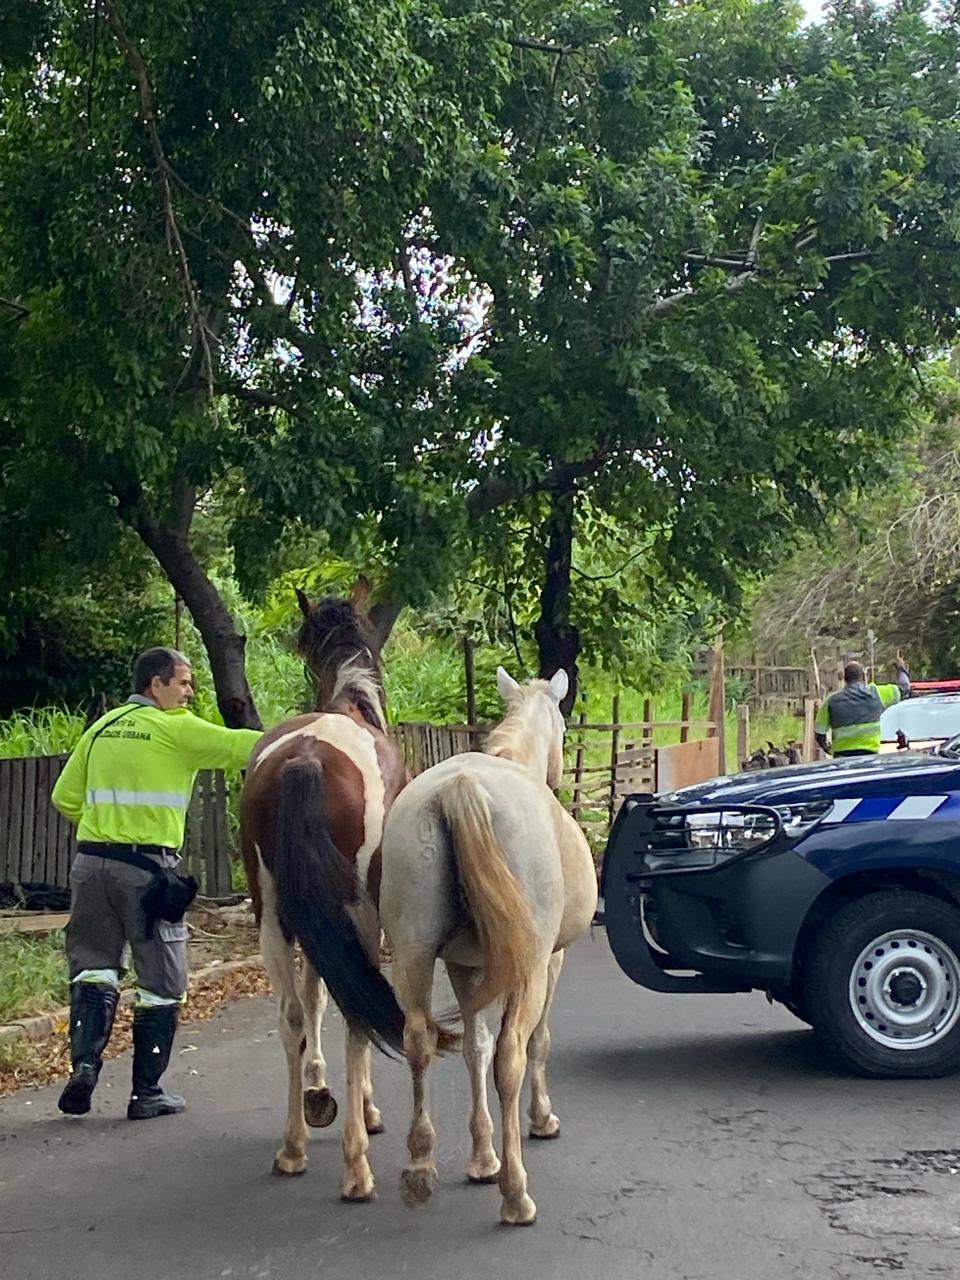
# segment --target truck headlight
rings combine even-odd
[[[685,824],[690,847],[694,849],[739,852],[761,846],[777,835],[778,823],[772,814],[722,810],[701,814],[687,814]]]

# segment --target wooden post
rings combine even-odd
[[[642,732],[643,746],[647,747],[651,745],[653,731],[651,726],[654,717],[651,698],[644,699],[642,716],[644,722]]]
[[[584,743],[584,732],[582,727],[586,719],[586,712],[581,712],[578,719],[580,730],[577,742],[574,770],[574,783],[572,812],[575,819],[579,823],[582,811],[581,788],[583,773]]]
[[[709,736],[717,736],[719,740],[718,751],[721,775],[726,772],[725,737],[725,677],[723,639],[721,631],[711,651],[711,666],[708,719],[715,723],[715,729],[711,730]]]
[[[687,690],[683,692],[681,700],[681,717],[680,742],[685,744],[689,739],[690,718],[691,706],[691,693]]]
[[[814,725],[817,708],[817,701],[807,697],[804,702],[803,758],[805,762],[813,762],[817,759],[818,751],[816,742]]]
[[[473,726],[477,723],[474,658],[474,647],[471,637],[465,634],[463,640],[464,663],[466,694],[466,721],[468,726]],[[473,744],[471,740],[471,749]]]
[[[738,770],[749,757],[749,706],[745,702],[737,705],[737,746]]]
[[[620,695],[616,694],[613,700],[612,714],[611,763],[610,769],[611,775],[608,811],[609,821],[612,825],[615,814],[617,783],[617,759],[619,748],[619,727]]]
[[[821,681],[820,670],[815,645],[811,645],[811,660],[814,682],[814,690],[818,698],[821,697],[823,692]]]

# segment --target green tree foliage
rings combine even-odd
[[[891,461],[887,485],[852,504],[849,511],[804,540],[790,560],[757,591],[752,610],[753,638],[759,645],[782,647],[785,636],[800,654],[825,653],[836,647],[860,654],[869,653],[868,634],[873,632],[877,655],[882,662],[901,651],[915,675],[952,676],[960,674],[960,424],[956,416],[960,401],[956,379],[941,376],[930,379],[938,395],[940,413],[927,423],[918,441],[904,441]]]
[[[541,7],[532,42],[515,51],[514,72],[485,148],[431,200],[434,252],[454,255],[489,300],[475,352],[451,387],[452,415],[473,461],[452,463],[478,481],[467,502],[474,534],[503,549],[503,511],[521,512],[552,589],[542,599],[559,653],[573,654],[595,600],[581,593],[568,543],[589,510],[606,512],[648,547],[646,571],[675,589],[689,584],[736,605],[740,575],[776,564],[793,529],[815,526],[852,491],[882,477],[915,406],[917,357],[955,332],[959,264],[957,212],[960,170],[956,21],[914,5],[838,4],[823,27],[798,30],[799,9],[779,2]],[[439,449],[426,460],[441,469],[448,457]]]
[[[394,269],[403,225],[450,159],[474,134],[463,113],[483,111],[484,94],[501,78],[507,57],[485,14],[444,15],[429,5],[348,0],[324,11],[306,0],[260,0],[238,11],[224,0],[66,0],[10,10],[11,54],[0,66],[0,291],[23,300],[28,317],[0,330],[1,403],[9,450],[4,455],[9,576],[39,577],[69,539],[91,563],[125,524],[143,540],[185,600],[208,648],[222,712],[230,724],[257,721],[243,672],[243,644],[195,546],[194,519],[212,506],[229,502],[241,567],[249,568],[291,518],[349,537],[359,514],[375,508],[378,468],[413,449],[402,409],[421,395],[418,344],[394,326],[361,325],[363,308],[378,309],[375,272]],[[366,386],[400,379],[388,411],[360,412]],[[480,90],[462,76],[468,47]]]
[[[536,570],[540,665],[575,662],[581,644],[615,650],[604,621],[684,591],[736,603],[740,575],[770,566],[795,528],[813,525],[880,474],[915,405],[915,362],[953,333],[960,261],[957,19],[919,4],[838,3],[822,26],[800,30],[800,7],[777,0],[720,0],[686,5],[543,0],[511,7],[471,0],[343,0],[324,10],[305,0],[252,0],[240,15],[226,0],[49,0],[0,74],[0,291],[29,305],[27,320],[0,330],[1,404],[21,446],[11,465],[40,504],[62,461],[79,514],[77,540],[107,547],[117,517],[142,538],[189,604],[209,652],[225,719],[252,718],[238,635],[194,545],[195,513],[222,509],[244,582],[261,588],[280,541],[319,528],[341,553],[379,548],[386,592],[417,602],[484,561]],[[590,581],[591,521],[602,517],[642,549],[643,583]]]

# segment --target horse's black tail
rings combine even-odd
[[[379,1048],[403,1054],[404,1016],[394,992],[366,950],[349,908],[359,902],[361,893],[353,864],[337,849],[330,836],[327,818],[323,769],[319,760],[300,760],[287,763],[281,770],[275,801],[275,838],[271,871],[276,884],[280,925],[287,934],[298,939],[317,973],[322,978],[348,1023],[368,1036]]]

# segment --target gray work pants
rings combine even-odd
[[[149,937],[140,899],[151,878],[150,873],[138,867],[78,852],[71,868],[71,913],[66,932],[66,950],[71,982],[83,970],[121,969],[124,942],[130,942],[138,987],[164,999],[178,999],[186,993],[188,977],[186,924],[156,921]],[[163,859],[164,865],[175,867],[179,859],[171,857]]]

